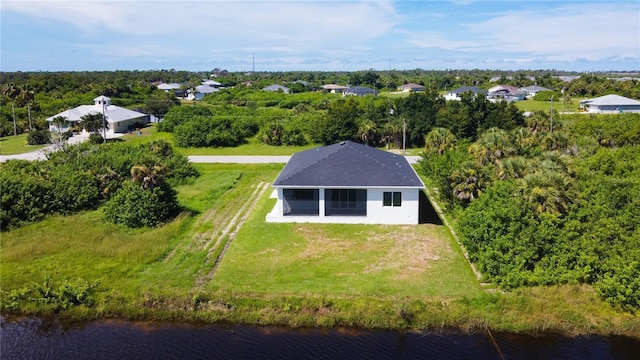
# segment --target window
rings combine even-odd
[[[293,189],[293,200],[314,200],[315,197],[318,197],[314,194],[319,190],[309,189]]]
[[[400,192],[384,192],[383,195],[383,206],[400,207],[402,206],[402,193]]]
[[[331,208],[355,208],[357,199],[356,196],[356,189],[340,189],[338,190],[333,190],[331,193]]]

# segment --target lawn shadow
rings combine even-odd
[[[428,224],[443,225],[442,221],[427,197],[424,191],[419,191],[419,224]]]

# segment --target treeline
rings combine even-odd
[[[551,89],[559,100],[561,89],[565,89],[564,96],[572,98],[594,97],[614,93],[636,99],[640,98],[640,80],[616,80],[625,74],[585,74],[544,70],[499,71],[495,70],[425,70],[421,69],[376,71],[372,69],[352,72],[319,72],[307,71],[242,73],[216,69],[210,71],[191,72],[171,70],[83,72],[0,72],[0,82],[2,89],[0,100],[0,136],[29,131],[46,129],[45,119],[57,113],[82,104],[91,104],[93,98],[102,95],[112,98],[112,104],[143,111],[148,114],[162,116],[179,101],[172,93],[158,90],[154,83],[182,83],[185,89],[193,88],[204,80],[215,76],[216,81],[228,86],[239,86],[249,81],[253,89],[261,89],[267,85],[278,84],[289,87],[292,93],[307,93],[317,91],[323,84],[362,85],[393,93],[400,84],[417,83],[423,85],[431,92],[442,92],[462,86],[475,86],[486,89],[496,84],[505,84],[519,87],[537,84]],[[556,75],[572,75],[580,77],[572,81],[564,81]]]
[[[424,137],[433,127],[447,127],[458,137],[475,139],[478,133],[493,127],[509,129],[525,124],[523,115],[514,105],[503,102],[491,103],[483,97],[477,97],[467,94],[459,101],[446,102],[437,92],[429,91],[396,98],[366,96],[344,98],[340,95],[315,92],[296,94],[274,93],[243,87],[218,92],[204,97],[207,107],[185,105],[171,109],[158,126],[158,130],[173,133],[177,145],[189,147],[216,146],[233,146],[244,142],[246,138],[257,135],[259,140],[270,145],[303,145],[307,143],[330,144],[345,140],[353,140],[373,146],[402,147],[403,134],[406,130],[405,147],[424,147]]]
[[[0,165],[0,187],[2,191],[0,209],[0,229],[4,231],[37,220],[52,214],[70,214],[103,206],[105,220],[131,227],[156,226],[175,216],[179,208],[172,186],[199,174],[185,157],[174,152],[167,142],[157,141],[135,146],[124,143],[112,143],[97,145],[87,143],[66,147],[48,155],[48,161],[11,160]]]
[[[628,309],[640,308],[640,211],[640,114],[618,114],[614,115],[584,115],[564,116],[551,133],[549,119],[540,115],[527,119],[527,126],[509,130],[493,128],[481,134],[475,142],[460,140],[446,129],[436,129],[427,135],[426,151],[419,165],[421,171],[438,190],[437,194],[457,220],[458,232],[473,261],[487,278],[507,289],[522,286],[580,283],[593,284],[603,298],[612,303]]]

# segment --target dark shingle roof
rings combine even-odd
[[[273,186],[340,187],[411,187],[424,188],[423,184],[404,156],[391,153],[349,141],[308,150],[294,154],[274,182]]]
[[[477,87],[469,86],[463,86],[451,91],[450,93],[455,94],[461,94],[467,92],[472,92],[476,94],[480,93],[481,94],[487,93],[487,91],[483,89]]]

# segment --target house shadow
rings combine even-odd
[[[443,223],[427,197],[423,189],[422,191],[419,192],[419,224],[427,224],[442,225]]]

